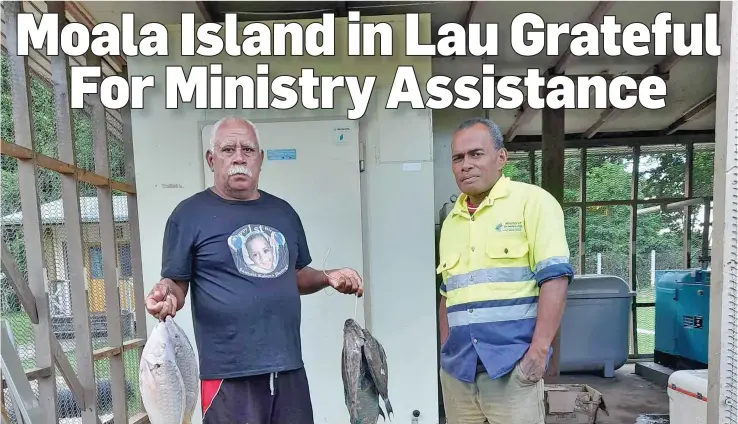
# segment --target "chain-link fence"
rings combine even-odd
[[[114,249],[117,279],[116,290],[120,307],[121,343],[111,343],[108,331],[109,308],[106,298],[103,245],[111,241],[101,236],[98,188],[86,182],[77,182],[82,252],[72,251],[68,245],[70,228],[65,221],[61,176],[59,172],[37,166],[37,185],[40,219],[44,281],[49,295],[49,318],[52,332],[76,374],[81,366],[90,367],[77,361],[78,349],[75,321],[86,317],[77,316],[78,301],[85,302],[89,318],[98,413],[103,424],[113,419],[113,385],[124,385],[128,418],[143,412],[138,393],[138,367],[140,343],[129,349],[125,343],[136,339],[135,310],[138,302],[134,295],[132,249],[140,248],[131,244],[131,230],[129,225],[128,194],[118,191],[113,192]],[[2,238],[18,267],[23,280],[27,281],[27,253],[25,248],[23,211],[21,207],[21,192],[18,180],[18,159],[3,152],[2,159]],[[40,75],[32,66],[29,72],[31,100],[30,112],[34,133],[34,147],[36,152],[52,158],[60,158],[53,86],[46,75]],[[7,276],[3,274],[0,278],[0,313],[8,325],[24,369],[28,372],[37,367],[36,359],[34,326],[22,306]],[[83,110],[72,110],[72,130],[75,143],[75,158],[78,168],[96,173],[91,111],[88,107]],[[106,118],[108,142],[108,163],[110,179],[125,183],[126,171],[120,115],[108,112]],[[8,55],[1,54],[2,70],[2,117],[1,134],[3,142],[15,143],[13,114]],[[81,422],[81,412],[75,396],[57,367],[56,372],[57,402],[57,416],[62,423]],[[123,348],[123,381],[116,381],[111,374],[111,361],[119,360],[99,353],[112,346]],[[75,281],[70,270],[70,257],[81,257],[84,269],[84,281]],[[11,422],[16,423],[15,410],[7,388],[2,397]],[[80,300],[73,294],[82,284],[88,297]],[[38,393],[37,382],[31,379],[31,387]]]

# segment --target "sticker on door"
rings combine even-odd
[[[268,149],[267,152],[267,160],[296,160],[296,149]]]
[[[346,138],[346,132],[349,132],[351,129],[347,127],[337,127],[339,128],[334,128],[334,142],[337,144],[341,145],[345,144]]]

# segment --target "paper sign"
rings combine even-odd
[[[421,163],[417,162],[413,163],[403,163],[402,167],[403,171],[407,172],[412,171],[420,171],[421,169]]]
[[[275,149],[271,150],[267,150],[267,160],[296,160],[296,149]]]

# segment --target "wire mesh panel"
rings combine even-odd
[[[0,282],[0,311],[4,320],[8,323],[11,334],[23,366],[27,370],[36,366],[33,328],[29,317],[22,307],[21,303],[12,287],[8,276],[3,273]],[[21,219],[22,212],[17,194],[10,191],[2,190],[2,207],[4,219],[2,225],[2,239],[7,246],[17,264],[22,278],[27,279],[26,253],[23,238],[23,229]],[[7,169],[5,165],[17,160],[3,156],[3,179]]]
[[[576,202],[581,200],[581,149],[566,149],[564,157],[564,202]]]
[[[56,369],[57,416],[60,423],[80,422],[86,412],[80,409],[78,385],[95,387],[98,417],[103,423],[113,420],[114,393],[121,389],[129,406],[126,414],[130,417],[144,411],[139,402],[137,374],[141,342],[137,340],[134,313],[141,294],[140,281],[134,282],[131,257],[138,254],[138,233],[132,238],[127,199],[135,190],[128,184],[126,172],[132,167],[132,159],[124,157],[132,149],[123,142],[123,125],[120,111],[106,112],[103,125],[107,126],[108,142],[103,154],[108,170],[96,169],[93,119],[89,105],[82,110],[71,109],[71,132],[74,144],[74,163],[60,146],[57,136],[69,143],[64,121],[57,122],[57,97],[48,70],[43,76],[32,69],[39,69],[37,62],[29,72],[30,100],[28,112],[33,130],[34,149],[42,160],[25,161],[36,167],[41,246],[35,263],[43,263],[43,280],[49,295],[49,316],[51,344],[58,344],[78,382],[74,392],[66,383],[60,369]],[[24,235],[24,220],[17,174],[18,160],[32,158],[21,149],[8,152],[4,147],[2,158],[2,237],[18,267],[22,279],[27,279],[28,274]],[[35,349],[36,337],[44,344],[44,334],[34,335],[34,326],[5,274],[0,276],[0,313],[8,323],[24,368],[28,371],[37,366]],[[100,231],[99,187],[105,187],[108,174],[114,188],[127,191],[113,191],[113,241]],[[8,57],[2,53],[1,97],[3,117],[14,116]],[[13,143],[15,132],[12,119],[1,119],[2,143]],[[121,338],[109,339],[109,319],[119,313]],[[77,190],[65,185],[60,171],[75,176]],[[112,259],[116,272],[106,285],[104,267]],[[112,292],[120,304],[110,316],[107,299]],[[76,215],[76,205],[64,204],[74,198],[79,207],[80,224],[66,220]],[[63,168],[75,165],[88,173],[70,174]],[[9,411],[13,410],[11,397],[3,390],[2,398]],[[118,362],[118,379],[112,379],[111,362]],[[76,277],[69,259],[78,265],[83,275]],[[102,247],[105,243],[113,248],[104,255]],[[36,53],[35,58],[48,64],[48,59]],[[73,62],[84,64],[84,58],[69,58]],[[59,165],[48,158],[58,159],[68,164]],[[132,340],[134,348],[121,351]],[[80,325],[89,326],[89,331],[79,331]],[[32,387],[37,391],[38,383],[32,379]]]
[[[579,243],[579,230],[580,216],[581,212],[579,207],[568,207],[564,209],[565,227],[566,237],[570,253],[570,263],[576,273],[581,273],[579,265],[580,260]]]
[[[629,229],[630,225],[630,206],[587,206],[585,211],[586,217],[586,231],[585,252],[586,268],[588,273],[613,275],[629,281],[630,235]]]
[[[682,210],[662,212],[646,205],[639,205],[639,212],[646,212],[637,214],[636,247],[636,273],[637,302],[654,302],[655,271],[669,269],[683,269],[683,239],[684,235]]]
[[[631,191],[633,168],[633,149],[629,147],[619,147],[615,148],[607,148],[587,149],[586,188],[586,202],[621,200],[627,200],[631,198]],[[627,225],[624,231],[628,231]]]
[[[659,146],[645,146],[640,149],[638,182],[639,188],[638,199],[669,198],[681,198],[685,196],[686,145],[661,145]]]
[[[638,350],[637,349],[638,354],[650,355],[654,353],[655,329],[655,308],[648,306],[646,307],[638,307],[637,312],[635,326],[636,326]]]
[[[715,143],[697,143],[694,145],[693,166],[693,196],[697,197],[708,196],[713,196],[713,178],[715,147]]]
[[[506,164],[502,171],[504,175],[515,181],[530,183],[530,174],[531,170],[527,152],[508,152],[508,159]]]
[[[114,192],[113,203],[116,221],[116,236],[117,265],[119,281],[121,325],[123,343],[134,340],[136,336],[135,310],[137,306],[135,301],[134,290],[133,269],[131,259],[131,241],[130,227],[127,221],[128,208],[127,203],[127,196],[119,192]],[[139,399],[138,370],[140,347],[126,350],[123,354],[124,373],[125,377],[128,418],[144,411]]]

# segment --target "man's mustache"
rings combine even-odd
[[[231,167],[230,167],[228,171],[228,176],[230,176],[238,174],[242,174],[250,177],[252,176],[252,172],[246,167],[242,165],[235,165]]]

